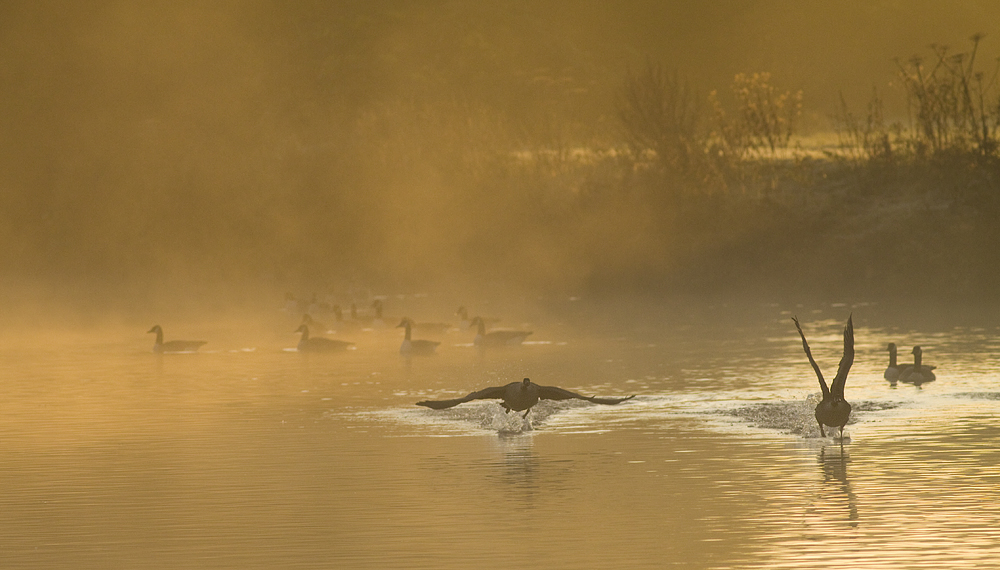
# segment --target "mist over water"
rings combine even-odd
[[[17,568],[646,568],[985,567],[998,556],[997,383],[1000,181],[996,83],[981,84],[982,103],[939,117],[951,129],[925,137],[905,73],[914,54],[955,71],[930,87],[991,72],[1000,38],[969,39],[1000,10],[984,3],[655,2],[548,4],[523,2],[259,2],[5,2],[0,8],[0,353],[4,387],[0,405],[0,561]],[[843,352],[842,329],[850,314],[856,326],[856,358],[845,389],[853,410],[845,441],[820,437],[813,411],[820,390],[790,319],[797,315],[826,378],[832,377]],[[524,418],[486,400],[434,411],[415,402],[451,398],[526,378],[591,396],[635,398],[611,407],[580,401],[542,401]],[[919,345],[938,380],[919,386],[884,381],[888,342],[899,344],[901,362]],[[481,351],[456,310],[462,306],[502,328],[531,331],[524,344]],[[448,329],[414,328],[414,338],[441,342],[432,356],[401,356],[402,317]],[[355,343],[335,354],[299,352],[297,329],[309,315],[311,335]],[[767,95],[777,118],[754,132],[741,94]],[[162,325],[165,340],[207,341],[197,350],[155,354],[153,325]],[[981,111],[985,129],[966,128],[969,109]],[[762,137],[760,131],[777,126],[790,136]]]
[[[617,107],[626,73],[654,60],[676,70],[701,92],[724,91],[737,72],[769,71],[782,88],[804,89],[806,130],[828,130],[842,91],[854,107],[862,106],[874,84],[886,90],[896,71],[893,58],[906,58],[934,42],[963,46],[975,26],[996,16],[984,5],[919,3],[902,6],[849,3],[819,8],[779,2],[748,5],[636,2],[621,6],[579,6],[572,10],[509,1],[476,6],[446,2],[417,6],[393,2],[354,4],[250,2],[233,4],[100,2],[86,7],[57,2],[10,2],[3,9],[0,63],[2,142],[0,186],[2,289],[10,305],[135,311],[150,306],[201,311],[214,305],[258,305],[291,289],[301,296],[369,287],[379,294],[433,290],[452,293],[496,285],[523,293],[681,289],[743,289],[742,275],[769,259],[758,252],[779,248],[753,281],[770,289],[798,278],[786,262],[829,245],[811,239],[784,255],[779,246],[802,238],[786,221],[806,217],[752,206],[670,198],[671,180],[648,183],[611,157],[622,149]],[[905,116],[904,98],[885,96],[894,116]],[[860,256],[867,280],[884,261]],[[987,38],[982,47],[984,62],[998,49]],[[580,159],[580,149],[599,152],[592,161]]]
[[[407,359],[398,353],[403,331],[391,327],[332,331],[328,336],[356,341],[356,350],[327,354],[296,353],[298,315],[270,314],[272,328],[248,326],[246,321],[180,323],[165,329],[166,337],[209,340],[197,353],[155,355],[145,327],[107,326],[82,333],[4,337],[5,395],[0,410],[0,439],[5,459],[0,514],[7,563],[24,568],[98,568],[121,564],[137,567],[348,568],[580,567],[655,568],[677,562],[692,568],[761,567],[812,568],[819,559],[881,569],[934,562],[947,567],[980,567],[997,555],[995,442],[997,326],[901,330],[886,324],[879,306],[655,307],[644,317],[594,319],[594,305],[570,300],[531,322],[513,321],[533,329],[532,344],[484,352],[473,347],[469,330],[443,332],[436,356]],[[810,401],[819,390],[788,315],[798,313],[820,366],[829,372],[840,358],[842,319],[853,310],[858,344],[846,393],[855,410],[845,443],[818,437]],[[590,395],[637,397],[614,407],[578,401],[540,403],[525,420],[486,400],[436,412],[413,404],[427,398],[448,398],[526,377]],[[882,378],[888,341],[924,345],[926,361],[937,365],[938,381],[922,386],[890,385]],[[386,311],[410,311],[412,300],[392,299]]]

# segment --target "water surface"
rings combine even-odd
[[[343,332],[358,343],[356,350],[330,355],[296,354],[290,324],[194,323],[167,338],[196,337],[210,341],[198,354],[154,355],[145,327],[113,326],[70,333],[8,331],[2,350],[5,393],[0,405],[0,557],[9,568],[746,568],[814,568],[822,564],[856,568],[989,568],[1000,556],[1000,491],[998,330],[954,323],[924,330],[896,330],[854,307],[858,354],[846,391],[857,412],[846,443],[818,437],[808,398],[819,390],[788,315],[798,311],[818,362],[832,377],[841,353],[840,329],[851,307],[763,307],[738,323],[712,317],[712,309],[679,315],[666,327],[615,319],[582,327],[594,314],[533,318],[531,344],[486,354],[471,347],[469,333],[448,332],[436,356],[407,360],[398,355],[401,329]],[[524,378],[600,396],[639,395],[618,407],[576,402],[542,403],[525,421],[486,401],[437,412],[412,405],[420,399],[452,396]],[[882,378],[888,342],[924,348],[925,361],[938,366],[938,381],[923,386],[889,385]]]

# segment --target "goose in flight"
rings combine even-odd
[[[821,435],[825,437],[824,425],[839,428],[841,440],[843,442],[843,429],[848,421],[851,411],[851,405],[844,398],[844,389],[847,377],[854,360],[854,339],[852,318],[850,315],[843,333],[844,341],[844,353],[839,365],[838,371],[829,388],[824,379],[819,367],[813,357],[797,318],[792,317],[801,338],[804,350],[818,378],[822,393],[822,401],[815,407],[815,416],[819,424]]]
[[[526,418],[531,408],[541,400],[558,400],[579,399],[589,401],[597,404],[614,405],[635,397],[631,395],[623,398],[607,398],[587,397],[562,388],[547,386],[541,386],[532,382],[528,378],[524,378],[522,382],[513,382],[504,386],[490,387],[469,394],[461,398],[445,400],[433,400],[417,402],[417,405],[428,407],[436,410],[448,408],[474,400],[489,399],[499,399],[503,401],[499,404],[504,408],[506,413],[525,411],[522,417]]]
[[[156,333],[156,338],[153,348],[153,352],[159,353],[172,352],[191,352],[196,351],[208,341],[197,341],[175,340],[164,342],[163,337],[163,331],[160,325],[155,325],[146,333]]]
[[[427,355],[434,354],[436,349],[440,342],[427,340],[411,340],[411,335],[413,324],[411,319],[404,317],[397,327],[405,327],[405,337],[400,347],[400,353],[406,356],[419,355]]]
[[[470,326],[474,325],[478,326],[477,333],[474,339],[474,345],[481,347],[489,347],[512,346],[521,344],[532,332],[528,331],[498,330],[487,333],[485,329],[485,323],[483,319],[478,316],[472,319]]]
[[[354,343],[346,341],[336,340],[320,337],[309,337],[309,329],[307,325],[303,324],[293,332],[302,333],[301,338],[297,345],[298,352],[328,352],[344,350],[353,345]]]
[[[923,383],[934,381],[936,377],[933,371],[936,367],[922,364],[922,351],[920,346],[915,346],[912,351],[914,358],[914,365],[905,367],[899,375],[899,381],[919,385]]]

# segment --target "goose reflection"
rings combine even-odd
[[[541,473],[542,469],[541,460],[534,450],[534,437],[529,433],[501,433],[495,438],[491,438],[497,455],[486,463],[487,478],[515,489],[518,491],[509,495],[525,506],[535,505],[535,498],[542,492]]]
[[[850,460],[849,455],[842,446],[834,447],[828,453],[828,446],[824,445],[820,449],[817,460],[823,475],[823,485],[817,494],[814,502],[821,505],[831,507],[839,503],[836,497],[829,494],[830,488],[834,489],[846,499],[847,505],[847,518],[849,525],[853,528],[858,527],[859,519],[857,504],[857,497],[853,490],[849,480],[847,467]],[[809,509],[815,512],[818,508]]]

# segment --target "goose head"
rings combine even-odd
[[[403,317],[403,318],[400,323],[395,328],[399,328],[413,325],[413,321],[407,317]]]
[[[147,334],[152,333],[162,333],[162,329],[160,325],[154,325],[148,332],[147,330]]]
[[[306,324],[303,324],[298,327],[295,331],[292,332],[296,333],[308,333],[308,328]]]

